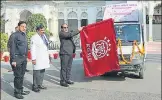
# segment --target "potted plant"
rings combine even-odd
[[[58,53],[54,53],[53,55],[54,59],[57,59],[58,57]]]

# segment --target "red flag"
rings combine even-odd
[[[112,19],[107,19],[109,20],[106,20],[92,24],[89,25],[83,28],[80,35],[81,36],[82,52],[83,61],[85,76],[92,77],[92,76],[96,76],[104,74],[105,72],[109,72],[113,70],[118,70],[120,69],[117,54],[116,37],[114,28],[113,21]]]

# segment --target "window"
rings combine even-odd
[[[86,26],[88,24],[88,20],[86,19],[82,19],[81,22],[81,26]]]
[[[153,24],[162,24],[161,20],[162,16],[162,15],[153,15],[153,21],[152,19]],[[146,15],[146,24],[149,24],[149,17],[150,16]]]
[[[124,25],[120,24],[119,25],[115,25],[116,38],[118,39],[119,38],[124,42],[129,42],[130,41],[131,42],[135,40],[140,41],[140,34],[141,36],[140,28],[140,24],[122,24]]]
[[[102,21],[102,19],[96,19],[96,22]]]

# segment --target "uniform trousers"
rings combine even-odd
[[[44,77],[45,69],[40,69],[42,70],[33,70],[33,88],[38,88],[38,86],[42,86],[43,81]]]
[[[67,55],[69,54],[60,54],[61,65],[60,76],[61,81],[65,82],[70,80],[71,72],[73,57],[73,55],[71,54]]]
[[[23,90],[23,82],[26,68],[27,62],[27,57],[25,56],[16,55],[16,59],[15,57],[16,63],[16,67],[12,65],[13,60],[11,57],[10,64],[11,64],[14,76],[14,93],[17,94],[21,94]]]

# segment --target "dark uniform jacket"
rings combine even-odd
[[[75,50],[76,48],[74,43],[72,37],[80,33],[78,32],[80,31],[69,32],[65,32],[61,31],[59,32],[60,44],[61,42],[60,47],[60,54],[71,54],[75,53]]]
[[[26,36],[26,33],[25,33],[18,31],[14,33],[13,33],[11,37],[10,38],[9,44],[10,52],[10,57],[13,63],[14,61],[15,63],[16,58],[15,60],[16,55],[22,56],[26,56],[27,57],[28,48],[28,44]]]
[[[8,52],[10,52],[10,48],[11,38],[13,34],[14,33],[16,32],[12,32],[8,40],[7,46],[8,50]]]

